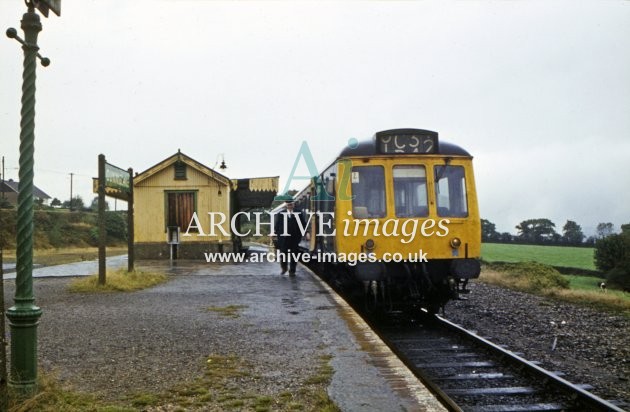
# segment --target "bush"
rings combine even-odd
[[[597,240],[595,244],[595,264],[598,269],[604,272],[609,271],[617,266],[621,262],[624,257],[624,250],[626,245],[624,245],[624,236],[619,234],[615,234]]]
[[[117,212],[106,212],[105,217],[107,236],[123,241],[127,240],[127,224],[126,217],[123,213]]]
[[[595,254],[595,264],[601,270],[607,272],[607,282],[612,288],[630,289],[630,232],[626,229],[620,234],[614,234],[601,239],[597,240]],[[622,228],[627,227],[627,225],[622,225]]]
[[[537,292],[554,288],[565,289],[569,289],[569,281],[565,278],[555,269],[551,266],[536,262],[520,262],[516,263],[495,263],[489,264],[489,268],[505,274],[510,281],[524,289]]]
[[[609,271],[606,278],[608,285],[614,288],[625,290],[630,290],[630,271],[623,268],[615,268]]]
[[[79,212],[70,212],[66,210],[35,210],[34,215],[34,248],[40,249],[68,247],[98,246],[98,228],[97,215],[93,213]],[[17,214],[15,210],[0,210],[0,246],[6,249],[14,249],[16,241],[16,224]],[[126,214],[119,212],[107,212],[106,217],[106,225],[108,237],[108,244],[118,244],[127,240],[127,229]]]
[[[12,209],[15,207],[5,198],[0,198],[0,209]]]
[[[0,248],[6,249],[7,248],[15,248],[15,218],[16,214],[15,210],[0,210]]]

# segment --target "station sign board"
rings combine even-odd
[[[130,187],[130,175],[128,171],[105,162],[105,195],[122,200],[127,201],[129,197]],[[93,178],[93,192],[98,193],[99,178]]]

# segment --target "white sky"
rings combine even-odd
[[[498,1],[438,2],[388,1],[267,2],[63,0],[61,17],[42,18],[44,28],[39,37],[40,53],[53,61],[47,69],[38,65],[35,184],[53,197],[69,199],[71,171],[74,175],[74,192],[91,203],[91,177],[97,174],[97,155],[102,152],[113,165],[142,171],[179,150],[213,168],[223,154],[228,167],[223,173],[232,178],[280,175],[283,189],[302,141],[307,141],[319,169],[325,167],[352,137],[364,139],[381,130],[404,127],[435,129],[443,140],[459,144],[474,155],[481,213],[502,231],[515,232],[514,226],[524,219],[546,217],[554,221],[559,232],[567,219],[575,220],[589,233],[600,222],[613,222],[617,229],[630,218],[630,1]],[[22,52],[18,43],[3,36],[0,41],[0,155],[6,156],[7,178],[18,179],[18,169]],[[0,0],[0,28],[17,27],[25,8],[22,0]]]

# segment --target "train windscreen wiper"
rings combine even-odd
[[[435,178],[435,182],[433,182],[437,185],[442,178],[446,170],[452,159],[450,157],[445,159],[445,164],[442,168],[438,174]]]

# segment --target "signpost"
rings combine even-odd
[[[134,271],[134,262],[135,258],[134,247],[134,232],[133,227],[134,223],[133,208],[133,169],[124,170],[111,164],[107,163],[104,155],[100,154],[98,158],[98,178],[93,180],[93,189],[98,195],[98,216],[99,238],[98,254],[99,254],[99,279],[98,283],[103,286],[106,282],[106,244],[107,240],[105,222],[105,196],[109,196],[122,200],[127,201],[128,207],[127,220],[128,218],[128,272]]]
[[[60,16],[61,8],[61,0],[34,0],[35,5],[42,14],[47,18],[49,14],[49,10],[51,10],[58,16]]]
[[[46,17],[51,9],[55,14],[60,15],[60,0],[25,0],[28,10],[23,16],[20,26],[24,33],[24,41],[20,38],[14,28],[9,28],[6,32],[7,36],[21,42],[24,53],[22,95],[19,165],[19,178],[17,216],[17,229],[15,305],[8,309],[7,314],[11,331],[11,361],[9,385],[27,395],[37,390],[37,328],[42,312],[34,303],[32,275],[33,263],[33,195],[34,163],[34,145],[36,70],[36,59],[40,59],[43,66],[48,66],[50,62],[49,58],[42,57],[38,52],[37,38],[42,26],[39,15],[35,11],[36,6]]]

